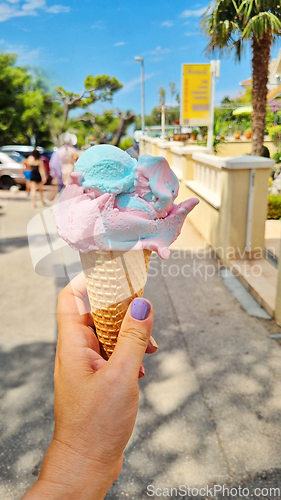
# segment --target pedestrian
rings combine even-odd
[[[97,338],[93,332],[93,321],[85,306],[87,295],[84,275],[80,274],[59,294],[57,311],[58,331],[58,340],[55,367],[55,427],[53,439],[44,459],[38,480],[22,500],[55,499],[89,499],[102,500],[121,471],[123,459],[123,452],[133,430],[138,409],[139,401],[138,379],[145,375],[142,361],[145,352],[153,354],[158,348],[150,335],[153,327],[153,310],[151,304],[144,299],[138,298],[134,299],[125,316],[114,352],[107,362],[101,357]]]
[[[78,158],[77,149],[73,147],[74,145],[74,135],[67,132],[60,136],[60,143],[62,144],[53,154],[50,161],[50,174],[54,180],[56,179],[58,190],[59,191],[67,184],[70,176],[74,169],[74,165]]]
[[[26,190],[27,196],[30,196],[30,185],[31,173],[32,173],[29,165],[26,158],[22,161],[22,165],[21,176],[23,173],[23,175],[25,179]]]
[[[26,163],[31,172],[30,179],[30,193],[32,204],[35,209],[36,205],[36,192],[38,187],[40,195],[41,200],[43,205],[45,205],[43,194],[43,185],[46,181],[46,177],[43,160],[41,160],[41,156],[38,150],[34,149],[30,156],[26,159]]]

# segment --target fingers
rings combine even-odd
[[[144,354],[147,349],[153,326],[153,309],[151,304],[147,300],[139,298],[135,298],[131,304],[124,318],[120,332],[118,337],[117,344],[111,357],[108,363],[115,364],[115,368],[121,368],[123,373],[127,376],[138,377]]]
[[[151,336],[148,343],[147,348],[145,352],[148,354],[150,354],[155,353],[158,349],[158,345],[154,338]]]
[[[59,294],[57,308],[57,319],[58,325],[60,349],[67,345],[69,349],[75,350],[78,346],[87,346],[99,352],[99,346],[98,341],[93,331],[87,326],[93,326],[93,322],[88,313],[88,299],[84,275],[81,273],[68,284]]]

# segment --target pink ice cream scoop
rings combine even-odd
[[[179,235],[186,216],[198,204],[198,199],[193,198],[176,205],[174,201],[178,194],[179,184],[176,177],[165,158],[146,155],[140,156],[138,161],[116,147],[109,145],[98,145],[90,148],[81,156],[75,165],[75,170],[71,175],[70,182],[64,190],[57,205],[53,209],[59,235],[72,247],[81,252],[88,252],[92,250],[123,251],[145,249],[156,251],[162,259],[167,259],[170,254],[168,247]]]

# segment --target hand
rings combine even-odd
[[[153,341],[149,342],[153,324],[153,311],[150,303],[142,299],[136,299],[130,307],[123,321],[116,348],[107,362],[100,356],[98,340],[89,326],[93,326],[91,315],[86,313],[86,303],[87,297],[84,276],[79,274],[59,295],[57,313],[59,333],[55,366],[55,427],[54,436],[43,463],[39,479],[23,499],[63,499],[96,500],[103,499],[106,493],[121,471],[123,451],[132,433],[138,409],[139,397],[138,379],[140,367],[145,352],[154,353],[157,349]],[[139,306],[144,306],[143,318],[147,312],[146,320],[136,320],[131,315],[131,310],[137,310]]]

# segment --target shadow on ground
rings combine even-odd
[[[0,253],[6,253],[10,252],[15,249],[20,248],[27,247],[28,245],[28,240],[27,236],[21,236],[23,237],[6,238],[2,238],[0,241]]]
[[[147,486],[153,485],[162,489],[184,485],[196,488],[225,484],[237,489],[239,485],[250,489],[249,498],[260,498],[253,493],[254,488],[267,488],[280,486],[281,439],[281,350],[277,343],[268,339],[264,323],[248,316],[224,286],[222,279],[216,273],[206,280],[197,273],[187,277],[182,274],[183,266],[192,265],[190,256],[170,261],[168,265],[178,266],[179,274],[175,277],[176,267],[162,269],[159,261],[152,265],[145,295],[153,303],[155,311],[154,335],[159,345],[159,352],[145,357],[146,377],[140,381],[140,408],[134,432],[125,452],[124,467],[118,479],[106,496],[106,500],[127,498],[134,500],[148,499]],[[2,456],[0,496],[1,500],[16,500],[35,481],[44,453],[52,436],[53,420],[53,378],[54,344],[34,343],[18,347],[8,352],[0,352],[1,415],[1,452]],[[66,284],[65,278],[56,278],[56,291]],[[173,494],[154,495],[154,497],[182,498]],[[242,498],[231,494],[223,496],[217,493],[216,498]],[[214,498],[206,493],[204,496],[190,495],[185,498]],[[210,261],[199,260],[203,267],[211,265]],[[262,498],[281,498],[275,493]]]
[[[1,403],[0,437],[1,443],[0,496],[2,500],[18,499],[35,480],[39,472],[42,459],[52,437],[53,427],[53,368],[55,353],[55,344],[37,342],[32,344],[20,345],[8,352],[0,351],[0,383],[1,391],[0,395]]]

